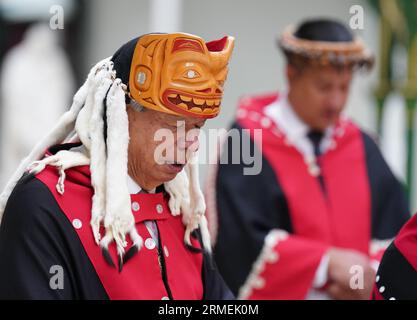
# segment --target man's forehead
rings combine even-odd
[[[311,66],[310,69],[312,72],[317,73],[323,74],[324,73],[335,73],[340,74],[345,73],[349,73],[353,72],[353,68],[349,66],[341,66],[329,65],[327,66]]]

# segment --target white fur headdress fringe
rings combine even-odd
[[[15,172],[9,180],[0,196],[0,223],[2,218],[7,201],[10,195],[17,183],[24,173],[33,162],[42,158],[46,149],[55,144],[62,142],[74,129],[74,123],[78,114],[85,102],[91,83],[96,71],[104,62],[109,60],[109,57],[96,64],[91,70],[85,83],[79,89],[74,96],[72,105],[68,111],[61,117],[56,125],[47,136],[38,143],[32,150],[28,156],[24,159],[22,161]]]
[[[133,215],[131,211],[130,195],[127,186],[127,153],[129,140],[128,121],[125,99],[126,86],[116,76],[113,66],[113,62],[106,58],[95,65],[91,70],[85,83],[75,94],[71,108],[61,118],[55,127],[31,152],[22,162],[0,196],[0,222],[7,200],[16,184],[27,169],[36,174],[49,165],[57,167],[59,171],[59,179],[56,186],[59,193],[64,195],[65,170],[79,165],[90,165],[91,181],[94,191],[92,200],[91,225],[95,241],[101,247],[104,257],[109,264],[114,265],[108,250],[109,244],[114,240],[117,246],[119,271],[125,262],[141,249],[143,241],[136,229]],[[164,184],[166,191],[170,194],[169,206],[173,215],[183,214],[182,220],[186,228],[183,240],[187,246],[192,248],[190,237],[193,231],[200,227],[203,247],[207,252],[211,252],[211,244],[205,216],[205,201],[199,185],[197,153],[175,179]],[[85,150],[63,150],[54,155],[42,159],[46,150],[51,146],[73,137],[74,129],[79,140],[83,145]],[[129,235],[133,245],[125,256],[125,248],[128,244],[125,235]],[[104,113],[106,113],[107,125],[107,142],[104,136]],[[101,239],[100,228],[104,224],[105,236]]]

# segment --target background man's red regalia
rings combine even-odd
[[[244,175],[243,168],[247,166],[241,158],[240,164],[223,164],[220,159],[214,182],[208,193],[209,204],[208,213],[210,229],[216,240],[215,255],[219,269],[232,290],[242,298],[258,299],[353,298],[368,298],[371,289],[374,273],[387,240],[394,237],[408,217],[407,201],[402,187],[389,169],[373,139],[352,122],[341,115],[346,101],[353,69],[357,67],[370,67],[372,59],[361,44],[353,38],[348,30],[337,22],[317,20],[304,23],[299,29],[285,32],[280,43],[288,59],[287,76],[289,80],[289,93],[245,97],[241,100],[233,127],[245,135],[244,129],[250,129],[252,147],[257,152],[262,149],[262,171],[257,175]],[[363,266],[366,288],[362,291],[351,290],[349,280],[352,276],[349,268],[355,265]],[[232,140],[227,140],[224,155],[231,159],[234,151]],[[262,142],[254,134],[254,129],[262,129]],[[214,189],[217,193],[213,199],[210,193]]]

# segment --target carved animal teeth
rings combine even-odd
[[[199,105],[203,105],[205,101],[204,100],[204,99],[193,98],[193,100],[194,104]]]
[[[188,96],[180,95],[181,100],[187,102],[191,101],[192,99],[192,98]]]
[[[206,100],[206,104],[209,106],[213,106],[215,102],[213,99],[208,99],[210,100]]]
[[[186,104],[184,103],[180,103],[176,106],[178,106],[183,109],[186,110],[188,110],[188,108]]]
[[[200,113],[203,111],[203,112],[205,111],[198,107],[194,107],[192,108],[188,111]]]
[[[209,108],[204,108],[203,111],[203,113],[208,114],[213,114],[213,112],[214,114],[213,109]]]
[[[171,98],[176,98],[177,96],[177,94],[173,93],[174,94],[169,94],[168,97]]]

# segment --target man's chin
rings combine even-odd
[[[321,122],[316,124],[312,129],[322,132],[323,132],[330,127],[336,125],[339,118],[337,117],[333,117],[335,118],[329,119],[327,118],[322,121]]]

